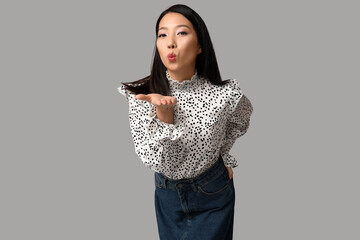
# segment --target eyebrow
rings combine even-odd
[[[178,25],[174,28],[185,27],[186,27],[190,29],[187,25]],[[163,27],[159,28],[159,30],[163,29],[167,29],[167,27]]]

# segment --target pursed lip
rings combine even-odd
[[[170,53],[166,56],[169,58],[175,58],[176,56],[176,54],[172,53]]]

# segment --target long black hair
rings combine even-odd
[[[160,15],[156,23],[156,27],[155,31],[156,39],[158,38],[158,30],[160,21],[167,13],[171,12],[180,13],[191,22],[194,29],[197,35],[198,41],[203,51],[197,55],[196,64],[197,76],[205,78],[213,84],[216,85],[225,85],[229,80],[222,81],[215,53],[210,36],[205,23],[201,17],[194,10],[187,6],[182,4],[176,4],[163,11]],[[154,55],[151,72],[149,76],[143,78],[132,82],[122,82],[126,89],[136,94],[141,94],[158,93],[164,95],[171,95],[168,80],[166,76],[166,68],[161,59],[155,43]]]

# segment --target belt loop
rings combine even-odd
[[[193,191],[196,192],[197,191],[197,187],[196,183],[192,182],[191,185]]]
[[[164,181],[163,185],[165,189],[166,188],[167,184],[166,185],[167,178],[165,176]]]

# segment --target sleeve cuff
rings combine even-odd
[[[238,166],[238,162],[237,161],[232,155],[223,153],[221,155],[225,166],[228,167],[234,168]]]
[[[154,132],[156,133],[152,136],[154,141],[159,140],[159,141],[163,140],[169,140],[174,141],[179,139],[183,133],[184,132],[184,128],[179,125],[179,124],[175,122],[174,124],[166,123],[158,119],[156,114],[156,110],[154,106],[152,106],[151,109],[149,116],[149,121],[146,122],[149,124],[146,128],[149,132],[148,133]],[[150,125],[153,123],[155,123],[153,127],[157,129],[153,129]],[[155,131],[150,131],[152,130],[157,130]]]

